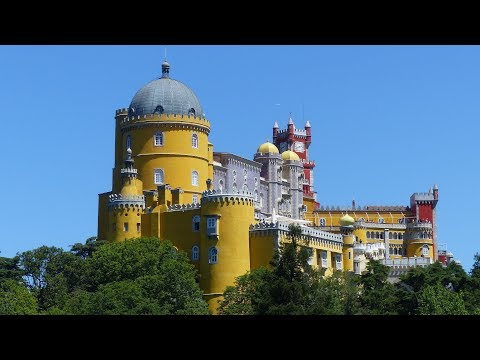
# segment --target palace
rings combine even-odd
[[[353,202],[351,207],[322,206],[317,202],[314,181],[315,162],[309,158],[309,149],[312,139],[311,125],[308,120],[303,129],[297,128],[292,118],[288,120],[287,129],[281,129],[275,121],[272,141],[260,145],[251,160],[226,152],[213,152],[213,144],[209,143],[210,123],[204,116],[200,102],[193,91],[183,83],[170,77],[170,65],[165,61],[162,65],[162,76],[148,83],[137,92],[128,107],[115,111],[115,148],[112,191],[99,194],[98,238],[117,241],[144,236],[153,236],[171,241],[177,249],[186,252],[200,274],[200,285],[211,310],[215,311],[226,287],[233,284],[236,277],[244,274],[251,269],[268,265],[275,251],[284,241],[288,241],[288,226],[292,223],[300,225],[302,232],[301,244],[310,248],[310,262],[312,266],[325,268],[327,276],[334,270],[352,271],[361,274],[370,259],[378,259],[391,268],[391,276],[397,276],[411,266],[426,266],[437,259],[436,205],[438,201],[438,186],[433,186],[427,193],[413,193],[407,206],[371,206],[359,207]]]

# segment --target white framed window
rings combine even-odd
[[[155,132],[154,135],[154,146],[163,146],[164,144],[164,139],[163,132]]]
[[[197,149],[198,147],[198,136],[195,132],[194,134],[193,132],[191,140],[192,145],[192,149],[193,148]]]
[[[201,216],[197,215],[192,218],[192,230],[193,232],[197,232],[200,231],[200,217]]]
[[[429,249],[428,245],[424,245],[422,248],[422,254],[424,257],[428,257],[429,255]]]
[[[141,231],[141,223],[137,223],[136,226],[136,231],[139,232]]]
[[[154,184],[159,185],[164,184],[164,173],[163,169],[154,169]]]
[[[218,189],[220,193],[223,193],[224,184],[223,180],[219,180],[219,184]]]
[[[378,224],[379,223],[383,224],[384,223],[384,219],[383,218],[379,218],[378,220]]]
[[[199,177],[198,172],[194,170],[193,172],[192,170],[192,185],[194,186],[198,186],[199,181]]]
[[[321,254],[321,264],[322,268],[327,268],[328,266],[328,261],[327,256],[328,256],[326,251],[322,251]]]
[[[128,232],[128,222],[124,222],[124,232]]]
[[[191,257],[192,261],[198,261],[199,259],[199,246],[195,245],[192,248],[192,252]]]
[[[211,247],[209,250],[209,264],[216,264],[218,261],[218,249],[215,247]]]
[[[208,229],[212,229],[216,228],[216,218],[214,217],[211,217],[207,218],[207,227]]]
[[[196,195],[192,195],[192,200],[193,204],[196,204],[194,205],[198,204],[198,195],[194,194]]]
[[[335,256],[336,264],[336,268],[337,270],[341,270],[342,268],[342,255],[340,254],[336,254]]]
[[[131,149],[132,145],[131,136],[129,135],[127,135],[126,140],[126,150]]]
[[[319,220],[320,226],[326,226],[326,219],[324,218],[320,218]]]
[[[207,236],[214,236],[218,235],[218,220],[216,216],[208,216],[206,220],[207,224]]]

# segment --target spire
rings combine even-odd
[[[127,156],[125,160],[125,167],[121,169],[121,174],[122,178],[136,178],[137,176],[137,169],[134,168],[134,160],[132,157],[132,151],[129,147],[126,152]]]
[[[162,64],[162,78],[169,78],[170,64],[169,64],[166,59]]]
[[[308,120],[307,119],[305,126],[305,128],[310,128],[311,126]]]
[[[273,128],[276,129],[280,128],[279,127],[277,121],[275,121],[274,124]]]
[[[433,190],[438,190],[438,188],[437,184],[434,184]]]
[[[288,123],[289,125],[292,124],[293,124],[292,114],[290,111],[290,115]]]
[[[429,194],[433,194],[433,189],[434,188],[430,187],[429,192]]]

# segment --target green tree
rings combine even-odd
[[[9,279],[18,281],[22,280],[23,271],[19,268],[18,263],[18,258],[17,256],[13,258],[0,257],[0,281],[5,279]]]
[[[208,314],[208,308],[206,303],[203,299],[201,290],[195,280],[196,272],[194,266],[190,264],[186,255],[182,252],[177,252],[171,243],[154,238],[139,238],[101,246],[93,253],[92,257],[85,260],[86,287],[78,289],[72,293],[66,305],[67,312],[75,314]]]
[[[106,244],[108,242],[105,240],[99,240],[98,241],[96,237],[91,237],[86,240],[85,244],[79,243],[75,243],[75,244],[71,246],[71,250],[70,251],[71,253],[84,259],[92,257],[93,253],[97,250],[99,246]]]
[[[27,289],[23,283],[10,279],[4,279],[0,281],[0,315],[29,315],[37,313],[37,304],[35,296]]]
[[[438,283],[434,285],[428,285],[420,292],[418,301],[419,303],[417,313],[421,315],[463,315],[468,314],[466,310],[464,302],[462,298],[462,294],[447,289],[442,284]]]
[[[361,290],[360,301],[361,307],[360,313],[365,314],[373,314],[377,315],[381,314],[386,315],[392,315],[397,313],[397,298],[395,288],[387,279],[389,274],[390,269],[376,260],[370,260],[367,266],[367,270],[365,274],[361,275],[360,282]]]

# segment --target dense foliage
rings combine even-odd
[[[74,244],[68,252],[60,248],[44,246],[17,254],[14,258],[0,257],[0,315],[61,314],[129,314],[136,315],[159,314],[209,314],[196,279],[198,275],[185,254],[175,249],[170,242],[152,238],[143,238],[110,244],[89,237],[84,244]],[[297,226],[290,226],[289,240],[276,252],[269,268],[259,268],[237,278],[234,285],[227,288],[219,308],[219,314],[241,315],[271,314],[334,315],[346,314],[351,315],[446,315],[480,314],[480,254],[475,254],[472,270],[467,274],[460,265],[454,262],[445,267],[438,262],[424,268],[412,268],[395,283],[388,281],[389,268],[376,261],[370,261],[364,274],[360,275],[335,270],[331,276],[324,276],[324,269],[313,269],[308,262],[310,254],[300,241],[301,232]]]
[[[176,250],[170,242],[152,238],[141,238],[107,245],[90,237],[85,244],[73,244],[70,253],[55,247],[43,246],[33,250],[24,252],[12,259],[0,258],[0,314],[134,314],[138,315],[155,314],[208,314],[208,309],[196,280],[196,270],[189,262],[185,254]]]
[[[364,274],[360,275],[337,271],[330,276],[324,276],[324,270],[312,268],[308,263],[308,253],[296,241],[300,230],[295,226],[291,226],[289,232],[292,241],[285,244],[275,256],[271,268],[262,268],[253,270],[245,275],[238,277],[234,285],[227,288],[219,308],[219,313],[228,315],[243,314],[334,314],[389,315],[401,314],[416,315],[445,315],[480,314],[480,254],[475,254],[475,262],[470,274],[466,273],[460,265],[454,262],[445,267],[438,262],[424,268],[412,268],[394,284],[388,281],[389,268],[374,260],[370,261]]]

